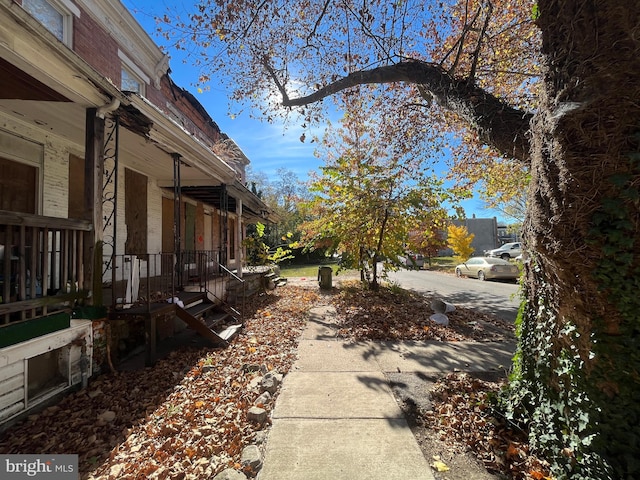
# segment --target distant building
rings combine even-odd
[[[498,226],[496,217],[490,218],[476,218],[474,214],[472,218],[460,220],[454,220],[453,223],[458,226],[466,226],[467,230],[470,234],[475,234],[472,243],[475,256],[483,255],[485,250],[490,250],[496,248],[501,245],[498,234]]]
[[[500,242],[500,246],[506,243],[517,242],[521,240],[521,235],[515,232],[509,232],[508,226],[504,225],[498,225],[497,230],[498,234],[498,238]]]
[[[452,220],[452,223],[457,226],[465,226],[470,234],[475,235],[471,244],[474,249],[474,256],[483,256],[485,250],[490,250],[499,247],[502,243],[499,236],[499,229],[496,217],[490,218],[476,218],[474,214],[473,217],[460,220]],[[440,252],[440,255],[447,256],[453,255],[452,249],[445,249]]]

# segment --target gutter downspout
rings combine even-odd
[[[96,117],[101,118],[99,119],[104,119],[106,114],[111,113],[118,109],[120,105],[120,100],[114,97],[110,102],[97,108],[96,113]]]

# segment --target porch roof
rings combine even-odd
[[[242,199],[243,213],[243,217],[251,222],[276,223],[277,217],[269,207],[237,180],[232,185],[212,185],[182,186],[181,190],[183,194],[193,199],[214,207],[220,210],[225,206],[222,203],[223,192],[226,186],[228,194],[228,210],[234,212],[237,210],[238,199]]]

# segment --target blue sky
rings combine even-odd
[[[310,143],[307,131],[307,141],[303,144],[300,139],[303,130],[293,122],[285,128],[283,124],[261,122],[251,118],[247,109],[233,118],[229,115],[228,102],[229,96],[222,86],[211,81],[200,93],[196,85],[199,73],[184,52],[173,51],[169,49],[171,77],[179,86],[188,90],[194,94],[223,132],[235,141],[251,162],[251,169],[255,172],[263,172],[270,180],[275,180],[277,169],[284,168],[294,172],[300,180],[305,181],[309,172],[317,170],[323,162],[314,156],[315,143]],[[121,0],[157,44],[163,46],[164,40],[154,33],[156,29],[154,14],[159,16],[165,13],[167,3],[162,0]],[[488,217],[496,216],[500,219],[500,213],[484,209],[481,201],[475,198],[462,202],[467,216]]]
[[[255,171],[264,172],[270,179],[274,178],[279,167],[294,171],[301,180],[305,180],[310,170],[317,170],[321,163],[314,155],[314,143],[300,141],[301,129],[294,124],[290,125],[286,130],[282,124],[270,124],[249,118],[249,112],[245,109],[240,115],[230,118],[228,110],[228,95],[221,85],[210,82],[200,93],[196,85],[199,75],[197,69],[190,64],[188,56],[183,52],[168,50],[170,57],[171,78],[180,86],[194,94],[223,132],[232,138],[251,161],[251,168]],[[164,40],[155,34],[156,26],[153,16],[162,14],[166,11],[165,2],[149,0],[121,0],[158,45],[164,45]]]

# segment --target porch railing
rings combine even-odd
[[[76,300],[86,297],[88,292],[82,290],[85,270],[83,262],[84,252],[84,234],[92,230],[91,222],[2,211],[0,211],[0,327],[14,322],[43,316],[72,307]]]
[[[244,296],[240,305],[232,306],[227,303],[227,285],[231,282],[244,282],[219,262],[219,252],[200,250],[198,251],[183,251],[178,255],[171,253],[128,255],[118,255],[105,257],[105,262],[109,262],[110,266],[103,278],[105,303],[109,302],[114,310],[121,310],[133,307],[143,307],[149,313],[153,304],[172,301],[183,290],[205,292],[238,315],[242,316],[244,312]]]

